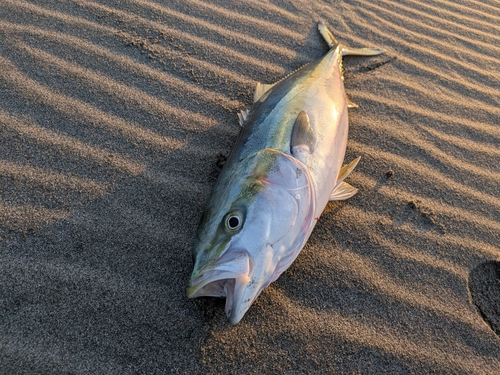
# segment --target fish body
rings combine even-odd
[[[348,106],[352,106],[344,90],[342,70],[342,56],[348,54],[372,56],[383,53],[380,49],[353,49],[340,45],[321,22],[318,28],[331,49],[325,56],[305,66],[272,85],[257,84],[252,108],[240,114],[241,132],[209,197],[197,231],[193,251],[194,267],[187,293],[190,298],[203,296],[226,297],[226,315],[232,324],[238,323],[261,291],[280,276],[290,265],[304,246],[317,221],[329,200],[347,199],[358,191],[343,181],[356,165],[359,158],[342,168],[348,133]]]

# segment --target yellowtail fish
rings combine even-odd
[[[189,298],[209,296],[226,298],[225,313],[232,324],[238,323],[264,288],[277,279],[292,263],[304,246],[328,201],[349,199],[358,191],[344,180],[357,165],[359,158],[342,167],[348,136],[348,107],[354,106],[346,96],[343,82],[342,55],[374,56],[383,53],[383,49],[363,48],[350,48],[340,44],[323,24],[319,23],[317,28],[331,49],[324,57],[305,66],[274,84],[258,84],[255,91],[253,107],[238,114],[242,129],[206,204],[197,232],[193,249],[194,267],[187,292]]]

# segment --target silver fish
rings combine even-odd
[[[262,290],[275,280],[290,266],[305,244],[328,201],[349,199],[358,191],[344,180],[357,164],[360,158],[342,167],[347,142],[348,126],[347,108],[355,106],[347,97],[344,89],[342,67],[342,55],[374,56],[383,53],[383,49],[361,48],[355,49],[340,45],[321,22],[317,28],[331,49],[324,57],[305,66],[272,85],[258,84],[254,96],[254,103],[250,110],[242,111],[239,116],[242,129],[234,147],[225,164],[208,200],[197,231],[193,252],[194,267],[187,292],[189,298],[205,296],[226,297],[225,312],[232,325],[238,323]]]

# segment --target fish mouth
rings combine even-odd
[[[238,323],[257,296],[253,298],[246,298],[248,286],[251,282],[250,276],[252,269],[252,262],[248,252],[230,252],[231,259],[225,254],[212,266],[203,268],[200,275],[194,275],[187,289],[187,295],[189,298],[206,297],[226,297],[225,310],[226,316],[232,324]]]

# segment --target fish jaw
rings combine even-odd
[[[225,284],[230,280],[240,280],[245,281],[248,277],[250,270],[250,262],[248,253],[244,251],[227,251],[225,255],[220,258],[217,262],[205,266],[198,272],[192,275],[190,283],[187,290],[187,295],[190,299],[204,296],[221,297],[227,297],[226,288]]]
[[[226,300],[226,315],[230,323],[234,325],[239,322],[262,291],[266,287],[271,283],[271,278],[276,268],[278,261],[272,245],[268,245],[262,249],[258,257],[252,259],[252,269],[247,278],[235,279],[235,283],[227,287],[228,296]]]
[[[270,279],[276,267],[276,263],[272,247],[269,244],[261,253],[257,259],[253,259],[248,252],[239,250],[228,249],[224,256],[212,266],[204,267],[198,276],[194,276],[187,290],[187,294],[189,298],[205,297],[226,297],[225,312],[230,323],[234,325],[239,322],[264,288],[270,283]]]

